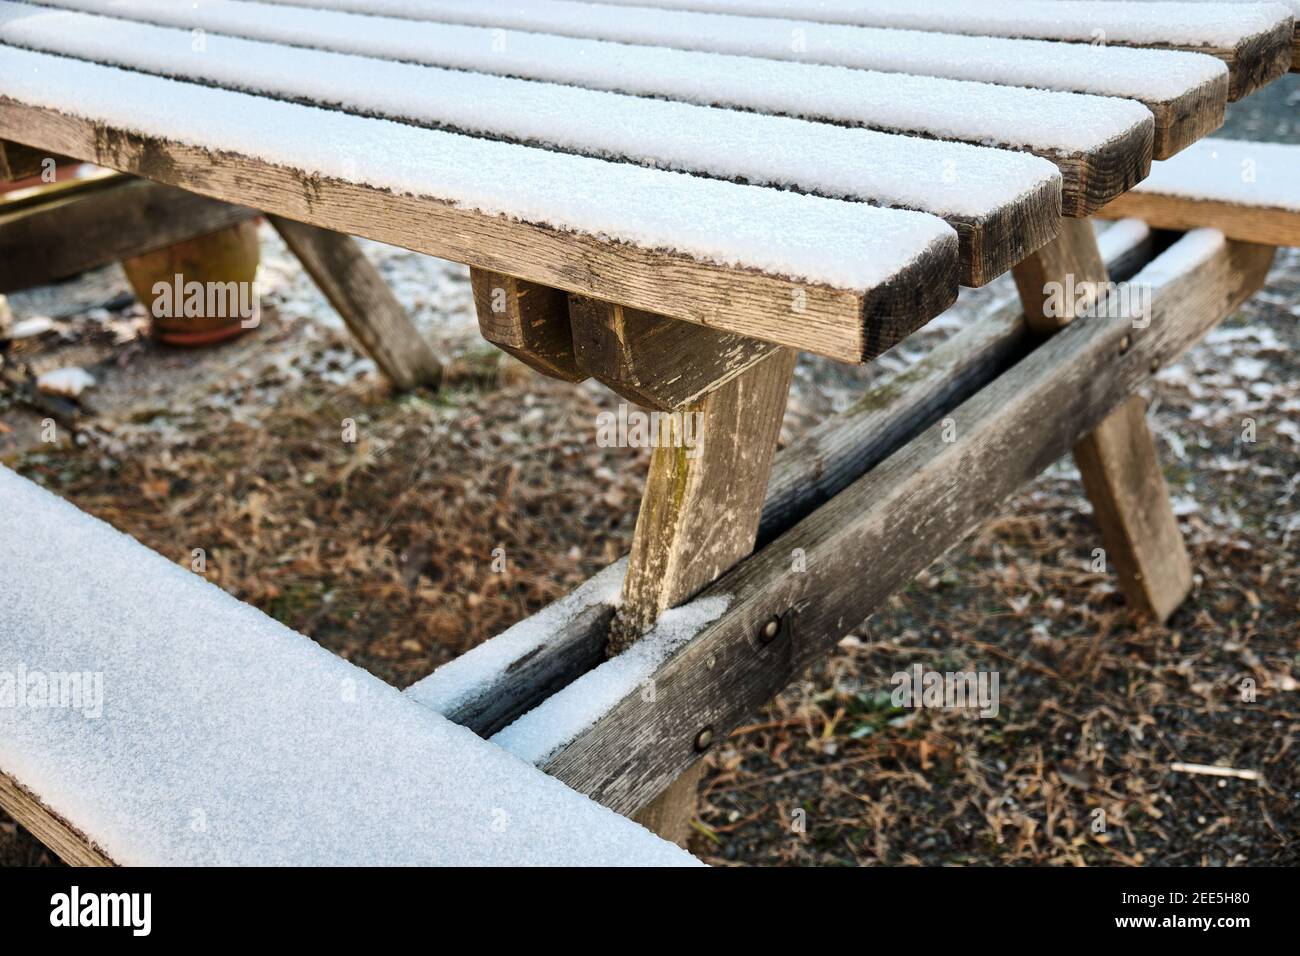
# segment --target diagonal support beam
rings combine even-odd
[[[268,219],[340,315],[362,347],[396,388],[403,390],[422,385],[437,387],[441,380],[442,367],[431,347],[420,334],[381,276],[350,236],[275,215],[268,215]]]
[[[1134,394],[1074,447],[1074,455],[1103,537],[1108,564],[1115,569],[1122,591],[1135,611],[1162,622],[1168,619],[1191,591],[1192,567],[1169,497],[1152,437],[1145,421],[1145,402]],[[1031,329],[1040,336],[1051,336],[1077,318],[1084,320],[1107,294],[1109,279],[1090,220],[1064,220],[1059,237],[1015,267],[1014,276]],[[1149,316],[1134,316],[1132,320],[1147,321]]]

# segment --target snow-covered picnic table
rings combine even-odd
[[[1222,125],[1227,104],[1273,82],[1294,64],[1295,9],[1281,3],[1054,0],[912,3],[901,0],[510,0],[192,0],[0,0],[0,159],[16,144],[89,161],[273,216],[287,237],[299,224],[391,243],[470,265],[483,335],[541,372],[575,382],[592,377],[651,409],[699,416],[692,455],[656,446],[631,556],[571,600],[442,670],[408,694],[625,814],[641,810],[664,833],[689,782],[672,784],[713,741],[862,619],[1024,479],[1073,447],[1125,593],[1146,614],[1169,616],[1192,579],[1134,388],[1263,281],[1273,244],[1294,234],[1294,209],[1256,234],[1252,197],[1201,189],[1203,171],[1156,176],[1167,192],[1144,190],[1140,207],[1182,229],[1211,224],[1160,254],[1145,226],[1131,222],[1099,249],[1087,216],[1124,214],[1130,189]],[[1013,269],[1022,300],[965,333],[867,413],[828,422],[773,462],[794,357],[802,350],[857,364],[872,359],[951,306],[961,285],[981,286]],[[78,734],[52,770],[35,770],[37,733],[9,770],[27,804],[75,814],[82,806],[60,792],[94,735]],[[1114,314],[1064,327],[1104,298],[1108,273],[1141,276],[1157,296],[1145,330]],[[347,743],[411,714],[387,699],[349,725]],[[422,743],[456,761],[485,761],[438,725]],[[381,751],[410,786],[431,785],[411,768],[418,750]],[[1077,281],[1097,288],[1062,308],[1049,305],[1052,284]],[[478,847],[483,859],[530,858],[520,843]],[[141,858],[187,857],[190,845],[173,839]],[[373,852],[406,859],[384,829]],[[61,516],[47,501],[31,498],[33,513]],[[101,767],[105,793],[123,780]],[[415,819],[421,839],[445,836]],[[486,770],[468,798],[493,786]]]

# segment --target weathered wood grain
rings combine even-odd
[[[44,845],[54,852],[61,860],[71,866],[115,866],[114,862],[97,846],[82,833],[60,816],[52,811],[12,777],[0,770],[0,807]]]
[[[1074,456],[1097,522],[1102,530],[1107,562],[1112,564],[1130,606],[1160,622],[1166,621],[1184,600],[1192,587],[1193,568],[1173,511],[1151,432],[1146,423],[1146,401],[1133,395],[1074,447]]]
[[[781,347],[763,341],[685,323],[659,315],[585,297],[571,295],[569,305],[573,345],[578,367],[619,395],[641,405],[658,410],[673,410],[695,402],[749,369]]]
[[[1134,610],[1164,622],[1191,591],[1192,569],[1145,418],[1145,405],[1135,396],[1078,443],[1073,451],[1104,540],[1108,566],[1113,565],[1121,587]],[[1050,335],[1075,320],[1103,296],[1110,280],[1090,223],[1078,219],[1062,230],[1061,236],[1017,267],[1014,276],[1031,327],[1037,335]],[[1056,294],[1058,315],[1048,314],[1047,304],[1055,297],[1048,291],[1052,284],[1080,291],[1074,296]]]
[[[1271,30],[1247,37],[1232,48],[1170,46],[1169,48],[1212,55],[1224,61],[1229,66],[1230,78],[1229,100],[1235,102],[1266,86],[1286,73],[1291,67],[1296,35],[1294,24],[1283,21]]]
[[[0,139],[0,182],[15,181],[29,178],[40,174],[43,169],[43,162],[49,156],[45,152],[19,142]]]
[[[0,210],[0,293],[44,284],[234,225],[258,215],[257,211],[212,200],[182,190],[117,175],[62,184],[48,197],[36,196]]]
[[[550,377],[574,383],[585,381],[590,375],[578,367],[570,324],[568,295],[563,291],[480,269],[471,269],[471,284],[481,334],[487,340],[537,371]]]
[[[1072,218],[1089,216],[1115,198],[1122,195],[1149,175],[1156,148],[1156,126],[1153,118],[1151,123],[1138,126],[1091,150],[1078,152],[1043,150],[1026,150],[1055,163],[1062,176],[1062,215]],[[1173,146],[1167,140],[1162,143],[1162,151],[1167,153]]]
[[[1215,228],[1233,239],[1267,245],[1292,247],[1300,246],[1300,211],[1162,194],[1143,190],[1130,192],[1112,201],[1096,214],[1103,219],[1140,218],[1157,228],[1183,231],[1203,227]]]
[[[625,578],[620,609],[611,632],[611,655],[620,652],[641,636],[662,612],[688,599],[752,551],[795,360],[790,350],[777,350],[714,392],[680,410],[683,419],[692,418],[689,448],[662,443],[653,450]]]
[[[1153,151],[1156,160],[1168,159],[1221,127],[1225,121],[1230,85],[1229,76],[1223,75],[1165,103],[1147,104],[1152,110],[1155,120]]]
[[[215,154],[170,140],[142,136],[70,116],[33,108],[0,96],[0,136],[22,135],[52,150],[230,202],[251,205],[286,218],[349,235],[362,236],[556,288],[851,362],[864,362],[880,354],[956,300],[958,264],[955,247],[935,247],[874,289],[861,291],[832,288],[750,270],[732,269],[671,252],[608,242],[595,237],[466,210],[432,199],[399,195],[352,183],[304,175],[299,171],[230,153]]]
[[[692,448],[658,446],[653,451],[618,610],[609,633],[609,654],[615,656],[641,637],[662,612],[685,601],[752,552],[766,484],[785,409],[796,358],[790,350],[780,349],[763,357],[721,387],[682,409],[682,415],[699,419]],[[685,846],[696,804],[699,770],[688,770],[641,810],[635,819],[661,836]],[[654,337],[633,341],[627,356],[635,364],[640,349],[656,350]]]
[[[342,318],[361,346],[395,387],[403,390],[425,385],[436,388],[441,381],[442,367],[431,347],[415,327],[411,319],[373,265],[350,236],[272,214],[268,219]]]
[[[653,703],[632,692],[548,761],[546,771],[619,812],[633,812],[699,758],[693,742],[705,726],[720,737],[750,715],[977,524],[1016,488],[1042,471],[1114,411],[1157,366],[1173,361],[1265,281],[1273,249],[1229,242],[1205,262],[1175,275],[1160,274],[1158,259],[1146,273],[1154,289],[1151,326],[1135,333],[1128,319],[1097,319],[1072,324],[951,413],[957,441],[944,441],[945,428],[935,425],[703,593],[730,596],[729,612],[672,655],[654,676],[656,694]],[[781,622],[776,640],[759,641],[760,629],[772,619]],[[804,549],[806,571],[792,574],[790,556],[795,548]]]

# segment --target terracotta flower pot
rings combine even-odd
[[[260,257],[256,220],[249,220],[227,228],[123,261],[123,269],[136,296],[150,313],[154,337],[170,344],[186,346],[204,345],[232,338],[255,326],[261,314],[254,284]]]

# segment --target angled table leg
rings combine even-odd
[[[411,319],[377,271],[350,236],[269,214],[268,219],[343,319],[354,336],[395,387],[404,390],[420,385],[438,386],[443,368],[431,347],[418,332]]]
[[[1162,622],[1168,619],[1191,591],[1192,568],[1160,468],[1154,443],[1146,422],[1144,401],[1135,394],[1075,446],[1074,454],[1101,530],[1108,560],[1113,563],[1123,592],[1135,610]],[[1046,336],[1060,329],[1091,304],[1109,280],[1089,219],[1064,219],[1060,236],[1016,267],[1014,275],[1031,329]]]

